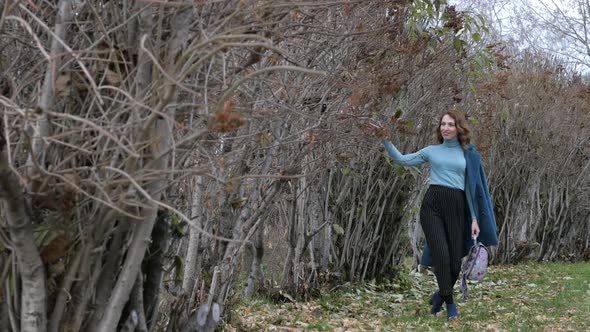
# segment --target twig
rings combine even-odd
[[[80,61],[79,57],[62,39],[62,38],[55,33],[42,21],[33,13],[28,10],[24,5],[20,4],[19,7],[29,14],[33,20],[46,30],[56,41],[60,43],[62,47],[68,51],[70,55],[74,58],[84,73],[90,84],[100,105],[104,104],[101,95],[99,94],[97,86],[92,76],[82,61]]]

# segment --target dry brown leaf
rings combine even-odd
[[[71,242],[69,238],[65,233],[60,233],[62,234],[57,235],[54,239],[49,242],[49,244],[42,249],[41,254],[42,261],[47,264],[51,264],[55,262],[61,258],[64,257]]]
[[[111,85],[115,86],[119,86],[123,79],[121,74],[109,69],[106,69],[105,74],[107,82]]]
[[[55,95],[62,97],[68,95],[69,93],[72,80],[71,79],[71,75],[64,74],[59,76],[58,77],[55,82]]]

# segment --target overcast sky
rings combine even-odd
[[[571,18],[555,25],[557,29],[567,30],[570,23],[575,24],[573,20],[581,18],[573,0],[452,0],[448,3],[456,5],[460,8],[480,13],[487,17],[492,17],[492,22],[487,23],[499,34],[505,39],[513,40],[515,45],[521,49],[533,49],[551,54],[559,57],[570,64],[571,68],[585,72],[590,72],[590,58],[586,43],[565,37],[565,35],[551,34],[548,29],[549,24],[539,24],[537,20],[531,19],[538,15],[551,22],[551,12],[559,17],[567,16]],[[567,32],[572,35],[583,33],[583,28],[581,24]]]

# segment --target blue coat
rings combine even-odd
[[[470,191],[464,190],[471,193],[471,199],[480,230],[478,241],[482,243],[486,246],[494,246],[498,245],[496,222],[495,218],[487,180],[480,156],[473,144],[469,144],[468,149],[463,152],[466,160],[466,182],[465,187],[469,186]],[[466,203],[463,251],[463,256],[467,255],[470,248],[473,244],[471,237],[471,215]],[[430,250],[426,244],[421,260],[421,265],[433,266]]]

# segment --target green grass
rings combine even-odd
[[[448,323],[445,311],[437,317],[429,314],[428,296],[435,288],[434,276],[429,272],[407,272],[399,279],[376,285],[372,283],[344,287],[332,292],[325,291],[318,299],[303,303],[274,304],[266,300],[254,299],[237,307],[233,320],[224,326],[227,331],[283,330],[304,331],[431,331],[447,330],[468,331],[590,331],[590,263],[548,263],[511,266],[491,266],[483,283],[470,285],[470,300],[465,303],[458,300],[460,319]],[[460,294],[456,292],[454,297],[459,298]]]

